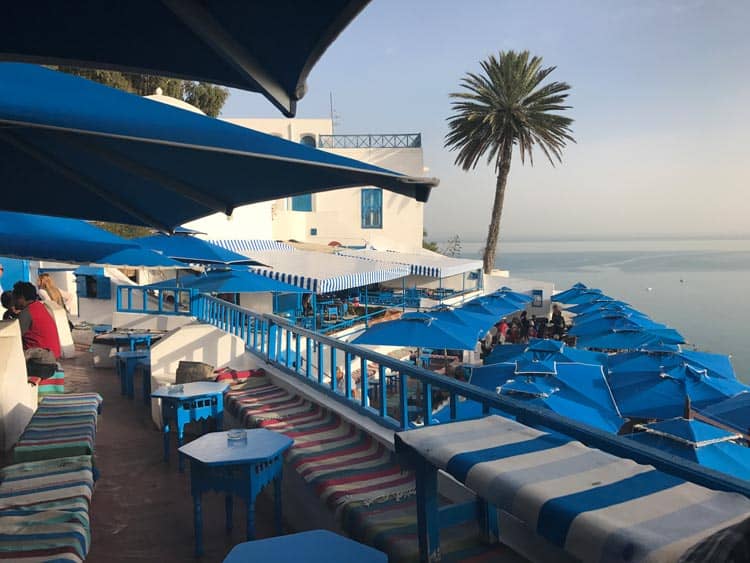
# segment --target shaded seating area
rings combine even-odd
[[[331,510],[342,527],[352,538],[387,553],[391,561],[417,560],[418,546],[416,541],[417,505],[414,474],[403,471],[389,448],[335,413],[300,396],[275,385],[266,377],[255,377],[229,391],[226,396],[227,409],[247,427],[261,427],[285,434],[295,441],[287,456],[286,464],[297,472],[313,489],[324,505]],[[479,543],[478,528],[472,523],[451,527],[445,532],[442,550],[443,560],[454,560],[484,556],[492,559],[508,549],[502,546],[486,546]]]
[[[425,510],[420,518],[421,560],[427,560],[441,551],[442,535],[437,493],[437,471],[444,471],[474,491],[481,500],[471,515],[479,517],[487,534],[497,537],[498,531],[496,515],[499,510],[525,523],[526,527],[551,546],[580,561],[677,561],[695,545],[724,529],[748,518],[750,514],[750,501],[744,495],[711,490],[643,465],[596,450],[559,434],[543,432],[499,416],[490,416],[484,419],[430,427],[396,434],[396,450],[405,466],[417,472],[417,493],[424,501]]]

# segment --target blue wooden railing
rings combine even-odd
[[[116,286],[116,310],[119,312],[148,313],[170,315],[180,315],[189,316],[193,315],[192,304],[197,294],[194,290],[176,287],[172,288],[150,289],[140,286]]]
[[[279,317],[253,312],[206,295],[199,295],[194,298],[194,313],[197,318],[243,339],[248,349],[274,366],[372,418],[385,427],[397,430],[413,428],[416,422],[429,425],[433,423],[433,393],[442,393],[448,402],[451,420],[456,420],[459,399],[477,401],[486,415],[497,410],[513,416],[521,423],[558,432],[617,456],[631,459],[693,482],[712,488],[737,492],[750,497],[750,482],[721,473],[620,436],[608,433],[507,396],[501,396],[468,384],[418,367],[409,363],[328,337],[292,324]],[[372,377],[368,371],[369,366],[377,377]]]

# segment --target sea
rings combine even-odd
[[[680,331],[694,349],[730,355],[738,378],[750,384],[750,237],[739,239],[649,239],[590,241],[500,241],[495,266],[508,271],[514,277],[554,282],[556,291],[563,290],[580,281],[590,287],[599,288],[609,295],[627,302],[651,317]],[[484,243],[479,241],[461,240],[461,258],[480,258]],[[445,248],[448,243],[439,243],[439,248]]]

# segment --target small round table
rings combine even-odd
[[[278,534],[282,532],[281,483],[284,452],[292,446],[293,440],[284,435],[264,429],[246,430],[246,441],[229,441],[227,432],[217,432],[206,434],[182,447],[178,450],[190,460],[191,476],[191,490],[194,506],[195,546],[196,556],[203,553],[202,536],[202,516],[201,493],[211,490],[225,493],[226,529],[232,529],[232,494],[237,495],[245,501],[247,513],[247,540],[255,539],[254,513],[256,496],[273,480],[276,524]]]
[[[388,563],[387,555],[382,552],[326,530],[314,530],[304,532],[243,543],[236,546],[229,552],[223,563],[238,563],[270,561],[274,563],[317,563],[321,561],[328,563]]]
[[[161,399],[161,408],[163,427],[164,460],[169,461],[169,454],[171,422],[175,424],[177,432],[178,446],[183,446],[184,428],[188,423],[214,418],[217,430],[221,430],[223,423],[223,393],[229,388],[229,384],[225,382],[194,382],[181,385],[182,389],[177,392],[178,386],[162,386],[151,394],[152,398]],[[180,473],[184,470],[183,457],[178,455],[178,465]]]

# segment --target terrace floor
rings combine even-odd
[[[223,496],[216,494],[203,495],[204,535],[205,556],[195,558],[189,467],[181,475],[177,469],[174,438],[169,466],[163,461],[162,438],[151,420],[150,411],[138,398],[140,379],[136,377],[136,400],[130,400],[120,395],[119,381],[112,369],[93,368],[89,352],[81,351],[75,359],[63,361],[66,378],[66,392],[95,391],[103,395],[104,403],[97,432],[96,464],[100,472],[91,505],[92,544],[88,561],[95,562],[158,561],[163,563],[194,560],[210,562],[221,561],[233,546],[244,541],[245,518],[242,502],[235,509],[233,532],[229,535],[224,528],[224,511]],[[258,537],[273,536],[273,502],[268,490],[257,499],[256,526]]]

